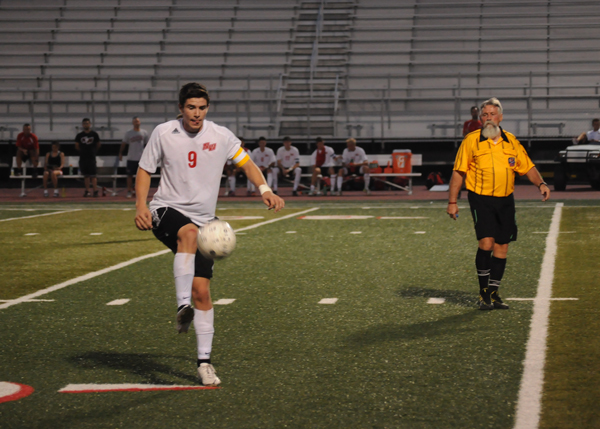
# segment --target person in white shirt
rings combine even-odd
[[[301,176],[300,159],[299,149],[291,145],[291,138],[286,136],[283,140],[283,146],[278,149],[276,154],[277,166],[273,168],[273,188],[276,193],[278,186],[278,176],[280,175],[285,178],[289,178],[290,172],[294,174],[293,190],[292,195],[294,196],[298,196],[297,190],[300,183]]]
[[[341,196],[342,187],[344,176],[351,174],[363,175],[364,181],[364,192],[370,195],[369,185],[370,183],[370,177],[369,162],[364,149],[356,146],[356,141],[353,137],[346,140],[347,147],[342,154],[343,167],[337,177],[339,193]]]
[[[273,185],[273,168],[276,164],[276,159],[274,151],[271,149],[266,147],[267,141],[265,137],[259,137],[258,142],[259,147],[253,150],[251,154],[252,159],[256,165],[267,178],[267,185],[272,188]],[[276,190],[274,193],[276,194]]]
[[[192,321],[196,332],[198,352],[198,373],[203,384],[215,386],[221,383],[215,372],[210,360],[214,330],[214,312],[210,294],[210,281],[213,271],[213,261],[202,256],[197,249],[197,239],[199,227],[214,219],[223,166],[227,159],[232,159],[235,165],[243,169],[246,175],[260,190],[264,204],[270,209],[278,211],[284,207],[284,201],[272,193],[260,171],[241,147],[239,139],[228,129],[205,119],[209,108],[210,98],[205,86],[192,82],[183,86],[179,93],[179,109],[183,118],[158,125],[153,131],[139,163],[136,184],[136,211],[135,224],[139,230],[152,230],[155,236],[175,253],[173,268],[177,301],[177,331],[186,333]],[[150,186],[151,176],[161,165],[161,178],[158,189],[148,207],[146,203]]]
[[[593,129],[587,132],[583,132],[576,138],[574,142],[575,144],[596,143],[600,142],[600,119],[595,118],[597,119],[593,119],[592,124]]]
[[[136,173],[139,165],[139,161],[142,155],[145,146],[148,142],[149,138],[149,133],[145,130],[140,128],[141,122],[139,118],[136,116],[132,118],[133,129],[128,131],[123,138],[120,148],[119,155],[119,161],[122,161],[125,150],[128,147],[126,172],[127,170],[127,198],[131,198],[134,192],[133,183],[133,177]]]
[[[340,166],[336,165],[336,160],[342,157],[336,156],[332,147],[326,146],[322,138],[319,136],[316,140],[317,149],[311,154],[311,161],[312,171],[311,186],[309,195],[315,195],[315,186],[316,186],[319,174],[323,178],[325,174],[329,174],[330,178],[331,194],[335,196],[335,189],[337,176]],[[316,194],[317,195],[321,195],[326,194],[326,189],[324,192]]]
[[[242,169],[234,165],[232,160],[228,160],[224,169],[227,175],[227,179],[229,184],[229,190],[226,196],[235,196],[235,192],[237,183],[237,176],[244,173]],[[243,137],[238,137],[241,143],[241,147],[248,153],[251,153],[245,146],[245,141]],[[247,190],[249,194],[251,194],[253,187],[252,183],[246,178],[247,184]]]

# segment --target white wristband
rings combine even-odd
[[[262,195],[266,192],[272,192],[271,188],[267,185],[265,184],[261,184],[263,185],[260,185],[258,189],[259,189],[260,194]]]

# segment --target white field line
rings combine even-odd
[[[0,222],[4,222],[8,221],[26,219],[34,218],[59,214],[81,211],[81,209],[74,209],[72,210],[60,211],[49,213],[40,214],[28,216],[19,217],[3,219],[0,219]]]
[[[563,203],[557,203],[555,207],[546,244],[536,296],[534,303],[530,332],[524,363],[524,370],[520,386],[516,410],[515,429],[538,429],[541,411],[541,402],[544,378],[544,371],[546,352],[546,346],[552,287],[557,246]]]
[[[35,292],[31,294],[20,297],[5,303],[0,304],[0,309],[4,309],[27,301],[38,297],[61,289],[77,283],[91,279],[96,277],[125,267],[141,261],[147,259],[165,254],[170,252],[170,249],[166,249],[161,251],[138,257],[98,271],[90,273],[44,289]],[[288,215],[235,230],[235,232],[256,228],[260,226],[268,224],[313,211],[319,208],[312,208],[301,212]]]

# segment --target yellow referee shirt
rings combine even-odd
[[[473,131],[465,137],[458,151],[454,166],[454,170],[466,173],[466,189],[481,195],[499,197],[509,196],[514,190],[514,172],[524,176],[534,165],[527,153],[515,136],[501,129],[501,137],[495,145],[492,139],[487,139],[481,135],[481,130]]]

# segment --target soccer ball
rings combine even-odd
[[[236,245],[236,236],[231,226],[227,222],[216,219],[199,228],[197,239],[197,246],[201,254],[207,258],[216,260],[225,258],[231,255]]]

